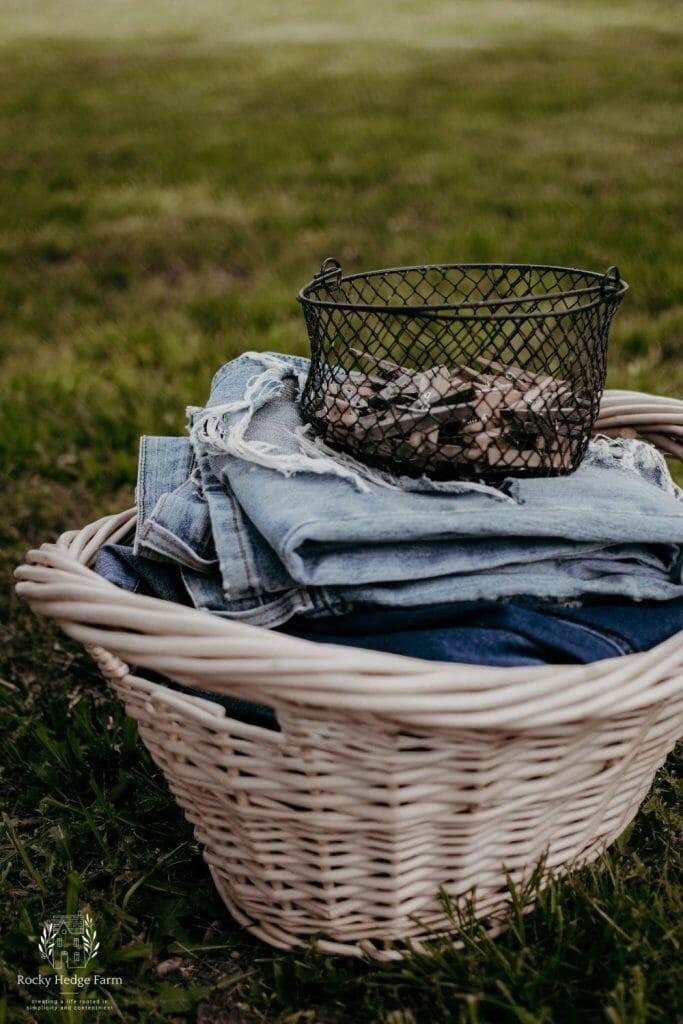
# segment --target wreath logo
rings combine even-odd
[[[67,969],[86,968],[99,952],[100,946],[93,917],[88,913],[82,914],[78,913],[56,917],[43,923],[43,927],[38,942],[38,948],[41,959],[48,962],[55,969],[63,968]]]

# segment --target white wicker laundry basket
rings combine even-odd
[[[495,931],[504,927],[508,878],[522,883],[545,853],[547,867],[556,873],[596,858],[633,819],[656,771],[683,732],[683,632],[646,653],[580,666],[501,669],[431,662],[342,647],[318,645],[118,589],[88,568],[101,544],[118,540],[130,530],[135,510],[103,519],[30,552],[18,571],[18,592],[39,612],[55,619],[69,635],[84,643],[138,725],[140,734],[194,828],[219,892],[237,921],[272,946],[289,949],[316,933],[321,951],[393,960],[434,930],[453,928],[438,893],[473,898],[476,913]],[[674,456],[683,457],[683,402],[624,392],[606,392],[597,428],[603,433],[638,432]],[[141,678],[130,665],[153,670],[182,683],[270,704],[276,709],[280,733],[230,720],[220,705]]]

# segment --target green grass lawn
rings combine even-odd
[[[213,370],[246,347],[306,352],[303,322],[293,295],[329,253],[350,270],[412,262],[494,259],[564,263],[600,269],[617,262],[632,287],[612,330],[610,383],[679,395],[683,393],[683,284],[680,204],[681,26],[678,2],[505,0],[350,3],[124,0],[0,0],[0,547],[8,574],[27,547],[131,502],[138,434],[182,432],[185,405],[203,402]],[[101,932],[101,973],[122,975],[125,981],[104,1019],[151,1022],[310,1024],[483,1022],[644,1024],[680,1021],[682,917],[680,781],[672,758],[631,830],[597,866],[545,891],[538,910],[493,944],[471,928],[465,949],[382,969],[302,953],[278,954],[240,932],[218,901],[192,835],[121,711],[81,650],[8,596],[0,663],[3,830],[0,837],[0,1021],[93,1020],[93,1015],[32,1015],[15,975],[38,969],[36,938],[46,916],[89,906]],[[177,957],[175,972],[157,966]]]

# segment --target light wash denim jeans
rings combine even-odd
[[[298,613],[324,610],[324,602],[311,596],[307,589],[293,582],[268,546],[256,533],[230,492],[214,477],[205,461],[201,478],[189,439],[185,437],[142,437],[140,444],[137,494],[138,514],[132,555],[179,567],[181,583],[194,606],[217,614],[268,627],[276,626]],[[118,558],[149,581],[150,567],[143,562],[133,564],[127,552],[120,551],[109,556]],[[242,585],[237,593],[224,588],[222,581],[243,576],[254,585],[250,588]],[[179,583],[172,577],[160,574],[159,587],[168,592]],[[263,577],[269,582],[267,590],[259,583]],[[220,538],[217,553],[213,533]]]
[[[196,606],[272,627],[299,613],[314,616],[345,613],[361,604],[405,608],[458,601],[510,598],[519,595],[558,601],[596,595],[661,600],[682,596],[683,504],[662,459],[641,442],[594,441],[582,466],[569,477],[510,480],[501,490],[464,483],[446,484],[390,478],[335,455],[307,434],[295,400],[309,361],[271,354],[246,354],[223,367],[214,378],[207,408],[189,410],[192,447],[180,439],[142,439],[138,487],[139,517],[135,552],[181,564],[183,580]]]

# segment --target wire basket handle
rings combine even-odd
[[[607,270],[603,276],[601,282],[601,292],[603,296],[613,292],[617,292],[621,288],[622,280],[618,266],[612,265]]]
[[[329,289],[335,289],[339,287],[342,275],[342,269],[341,265],[337,259],[333,257],[326,257],[322,263],[319,272],[314,276],[314,280],[317,285],[323,285]]]

